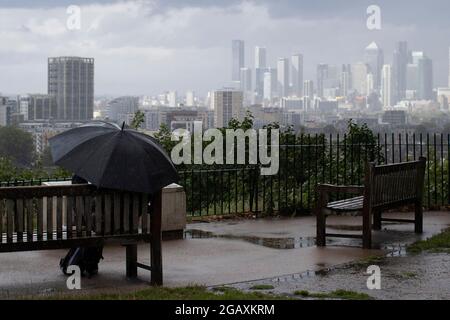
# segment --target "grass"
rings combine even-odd
[[[439,234],[435,235],[428,239],[416,242],[406,248],[408,253],[416,254],[420,253],[424,251],[439,252],[450,253],[450,229],[446,229],[445,231]]]
[[[383,263],[385,259],[385,257],[383,256],[369,256],[369,257],[353,262],[349,264],[352,267],[357,267],[362,268],[367,267],[371,265],[379,265]]]
[[[255,285],[251,287],[250,286],[250,290],[270,290],[274,289],[274,286],[265,284],[261,284],[259,285]]]
[[[294,294],[305,298],[330,299],[356,300],[370,300],[373,298],[367,294],[339,289],[329,293],[312,293],[308,291],[305,290],[295,291]]]
[[[47,297],[48,299],[57,300],[285,300],[289,298],[285,296],[265,294],[260,292],[245,292],[229,287],[219,287],[209,290],[205,287],[201,286],[189,286],[187,287],[174,288],[160,287],[155,287],[130,293],[82,295],[59,295]]]

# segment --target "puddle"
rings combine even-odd
[[[215,234],[212,232],[195,229],[185,230],[184,235],[185,239],[206,239],[215,238],[239,240],[270,248],[283,250],[290,249],[294,249],[312,247],[316,245],[315,237],[287,237],[283,238],[279,237],[266,237],[250,236],[221,234]],[[417,238],[412,239],[406,236],[407,239],[402,243],[398,242],[398,238],[394,240],[396,242],[389,242],[375,243],[373,248],[385,251],[386,253],[386,257],[400,257],[407,256],[407,243],[414,242]],[[356,239],[334,238],[327,238],[327,245],[331,246],[361,247],[361,240]]]
[[[272,238],[268,237],[248,236],[227,235],[225,234],[221,235],[217,235],[211,232],[204,231],[195,229],[185,231],[185,239],[198,239],[217,238],[230,239],[241,240],[252,243],[258,245],[275,249],[293,249],[311,247],[315,246],[315,237],[296,237],[278,238],[280,237]]]

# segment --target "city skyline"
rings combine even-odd
[[[0,35],[0,73],[9,77],[0,77],[0,90],[1,94],[46,93],[46,58],[52,56],[88,56],[96,59],[96,95],[150,95],[169,90],[181,92],[192,90],[201,95],[216,88],[220,88],[229,84],[231,63],[230,54],[230,40],[240,39],[245,41],[245,67],[255,68],[255,46],[266,48],[266,65],[274,68],[279,58],[301,53],[304,58],[304,79],[316,80],[316,67],[321,63],[332,65],[352,64],[364,60],[364,50],[372,41],[376,42],[385,53],[385,63],[392,63],[392,54],[398,41],[407,41],[412,50],[423,50],[433,60],[435,87],[448,87],[448,44],[440,40],[446,38],[448,21],[440,12],[450,4],[437,1],[441,7],[431,5],[422,10],[424,16],[435,18],[432,24],[420,17],[418,3],[408,2],[408,9],[418,13],[413,20],[408,20],[401,5],[393,6],[385,1],[378,1],[382,11],[382,30],[372,32],[366,28],[366,13],[367,3],[363,1],[337,6],[329,1],[321,1],[317,4],[300,4],[288,1],[278,7],[264,1],[252,2],[233,1],[227,4],[211,1],[168,2],[128,1],[124,2],[100,1],[95,5],[80,1],[82,22],[81,30],[70,31],[65,29],[66,11],[69,1],[40,1],[34,4],[28,1],[4,2],[0,5],[0,18],[3,31]],[[206,22],[210,28],[204,28]],[[222,28],[224,24],[231,27]]]

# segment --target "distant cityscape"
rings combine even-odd
[[[248,110],[254,115],[254,128],[260,128],[275,121],[283,128],[292,127],[295,131],[336,133],[345,131],[349,119],[361,124],[366,123],[372,130],[380,132],[413,132],[424,129],[439,132],[450,130],[449,106],[450,92],[450,66],[448,87],[434,87],[433,79],[433,60],[424,52],[410,48],[406,41],[397,42],[389,64],[382,48],[375,42],[368,44],[360,61],[339,65],[323,63],[317,65],[316,79],[304,79],[304,55],[295,51],[288,57],[281,57],[272,63],[268,61],[267,47],[254,47],[254,61],[245,62],[245,41],[232,39],[230,81],[222,88],[212,89],[205,97],[199,97],[193,90],[180,95],[177,91],[164,92],[156,96],[121,96],[108,98],[95,96],[95,62],[93,58],[79,57],[52,57],[48,59],[48,93],[22,94],[11,96],[0,96],[0,126],[16,125],[33,134],[37,153],[42,152],[51,136],[94,119],[130,124],[136,112],[141,109],[146,119],[141,129],[151,132],[157,131],[163,123],[172,130],[180,128],[192,129],[195,123],[201,122],[204,129],[215,127],[225,127],[232,118],[242,119]]]

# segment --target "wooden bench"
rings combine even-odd
[[[58,249],[63,249],[79,246],[102,245],[108,242],[118,242],[126,247],[126,275],[130,278],[136,278],[138,267],[151,271],[151,285],[162,285],[161,226],[161,192],[154,196],[152,207],[152,213],[149,215],[149,197],[144,194],[132,193],[98,189],[91,185],[82,185],[54,186],[33,186],[0,188],[0,252],[11,252]],[[137,243],[141,241],[150,242],[151,267],[137,262]]]
[[[423,233],[423,216],[422,199],[426,162],[426,158],[421,157],[419,161],[377,166],[373,163],[367,164],[364,186],[340,186],[323,184],[317,186],[318,200],[316,209],[317,225],[317,246],[326,246],[326,237],[353,238],[362,238],[364,248],[371,248],[372,229],[381,230],[382,221],[415,223],[415,233]],[[326,211],[331,211],[338,214],[343,212],[362,211],[362,234],[336,234],[326,233]],[[382,218],[383,211],[400,207],[407,205],[415,205],[415,220]],[[329,197],[331,193],[344,194],[352,194],[357,196],[352,198],[329,202]]]

